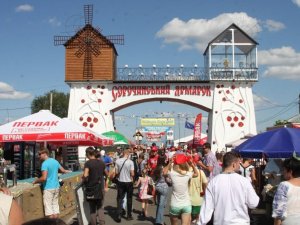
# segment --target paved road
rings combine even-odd
[[[149,203],[148,214],[149,216],[143,220],[142,220],[140,216],[141,210],[141,203],[138,198],[137,191],[139,189],[134,189],[133,204],[133,211],[132,215],[134,219],[135,220],[129,221],[127,221],[125,217],[123,217],[121,223],[119,223],[115,222],[114,218],[116,217],[115,213],[116,205],[116,199],[117,193],[116,189],[112,188],[106,192],[104,205],[105,215],[105,221],[106,225],[120,225],[118,224],[127,225],[151,225],[155,224],[155,219],[156,207],[150,199],[150,205]],[[169,207],[167,206],[165,210],[165,224],[170,225],[170,220],[168,215]],[[68,221],[68,225],[78,225],[78,221],[76,217]]]
[[[146,219],[142,220],[140,216],[141,210],[141,203],[138,198],[137,191],[139,189],[134,189],[133,204],[133,213],[132,213],[134,220],[128,222],[125,217],[123,217],[121,223],[115,222],[114,218],[116,218],[115,209],[116,211],[116,197],[117,193],[116,189],[112,188],[106,192],[105,199],[104,207],[105,213],[105,219],[106,225],[151,225],[155,224],[155,220],[156,204],[155,206],[151,200],[149,205],[148,212],[149,216]],[[254,218],[250,225],[272,225],[274,222],[267,218],[264,213],[262,214],[254,214],[252,218]],[[165,210],[165,221],[166,225],[170,225],[170,221],[168,213],[169,211],[169,207],[167,203]],[[78,225],[78,221],[76,215],[71,219],[67,220],[67,225]],[[169,198],[167,202],[168,204],[170,201],[170,196],[171,190],[170,188],[169,194]]]

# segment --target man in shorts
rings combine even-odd
[[[46,216],[50,218],[58,218],[59,214],[59,205],[58,201],[60,184],[59,185],[58,172],[59,170],[63,173],[71,172],[69,170],[65,170],[59,163],[58,161],[54,159],[49,157],[49,150],[45,148],[43,148],[38,152],[41,162],[42,160],[41,172],[42,170],[42,175],[40,178],[36,178],[33,182],[33,184],[40,183],[44,184],[43,185],[43,199],[45,215]]]

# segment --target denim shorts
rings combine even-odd
[[[190,204],[189,206],[185,206],[179,207],[170,206],[170,214],[176,216],[178,216],[185,213],[191,214],[192,210],[192,206]]]

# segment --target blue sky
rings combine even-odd
[[[182,64],[186,66],[203,65],[203,52],[209,41],[234,22],[258,42],[259,81],[252,87],[255,97],[256,115],[258,131],[262,131],[279,119],[287,119],[299,113],[298,98],[300,91],[300,31],[299,27],[300,15],[300,0],[253,0],[249,1],[239,0],[164,0],[158,1],[126,0],[103,0],[99,1],[59,0],[44,1],[32,0],[24,1],[13,0],[0,2],[0,124],[17,119],[30,114],[30,105],[33,98],[54,89],[61,91],[68,92],[69,88],[64,82],[64,46],[54,46],[52,38],[56,35],[73,35],[75,30],[81,27],[84,23],[83,12],[83,4],[93,4],[94,8],[93,16],[93,25],[101,28],[103,35],[124,34],[125,38],[125,46],[116,46],[119,55],[118,60],[118,67],[122,67],[126,64],[132,67],[136,67],[140,64],[150,67],[154,64],[162,67],[168,64],[172,66],[178,66]],[[186,118],[190,120],[201,111],[189,106],[172,103],[148,103],[130,107],[116,113],[117,129],[129,136],[134,133],[135,125],[139,123],[137,116],[152,115],[161,115],[180,116],[181,126]],[[181,136],[190,134],[189,130],[184,129],[182,125]],[[180,127],[174,127],[175,132]]]

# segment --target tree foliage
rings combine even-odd
[[[59,92],[55,90],[52,90],[41,96],[38,96],[34,98],[31,104],[31,113],[35,113],[43,109],[51,110],[50,109],[50,104],[51,92],[52,94],[52,113],[62,118],[67,117],[68,113],[69,95],[69,93],[67,93]]]
[[[279,120],[275,121],[275,125],[274,123],[275,126],[285,125],[289,123],[287,120]]]

